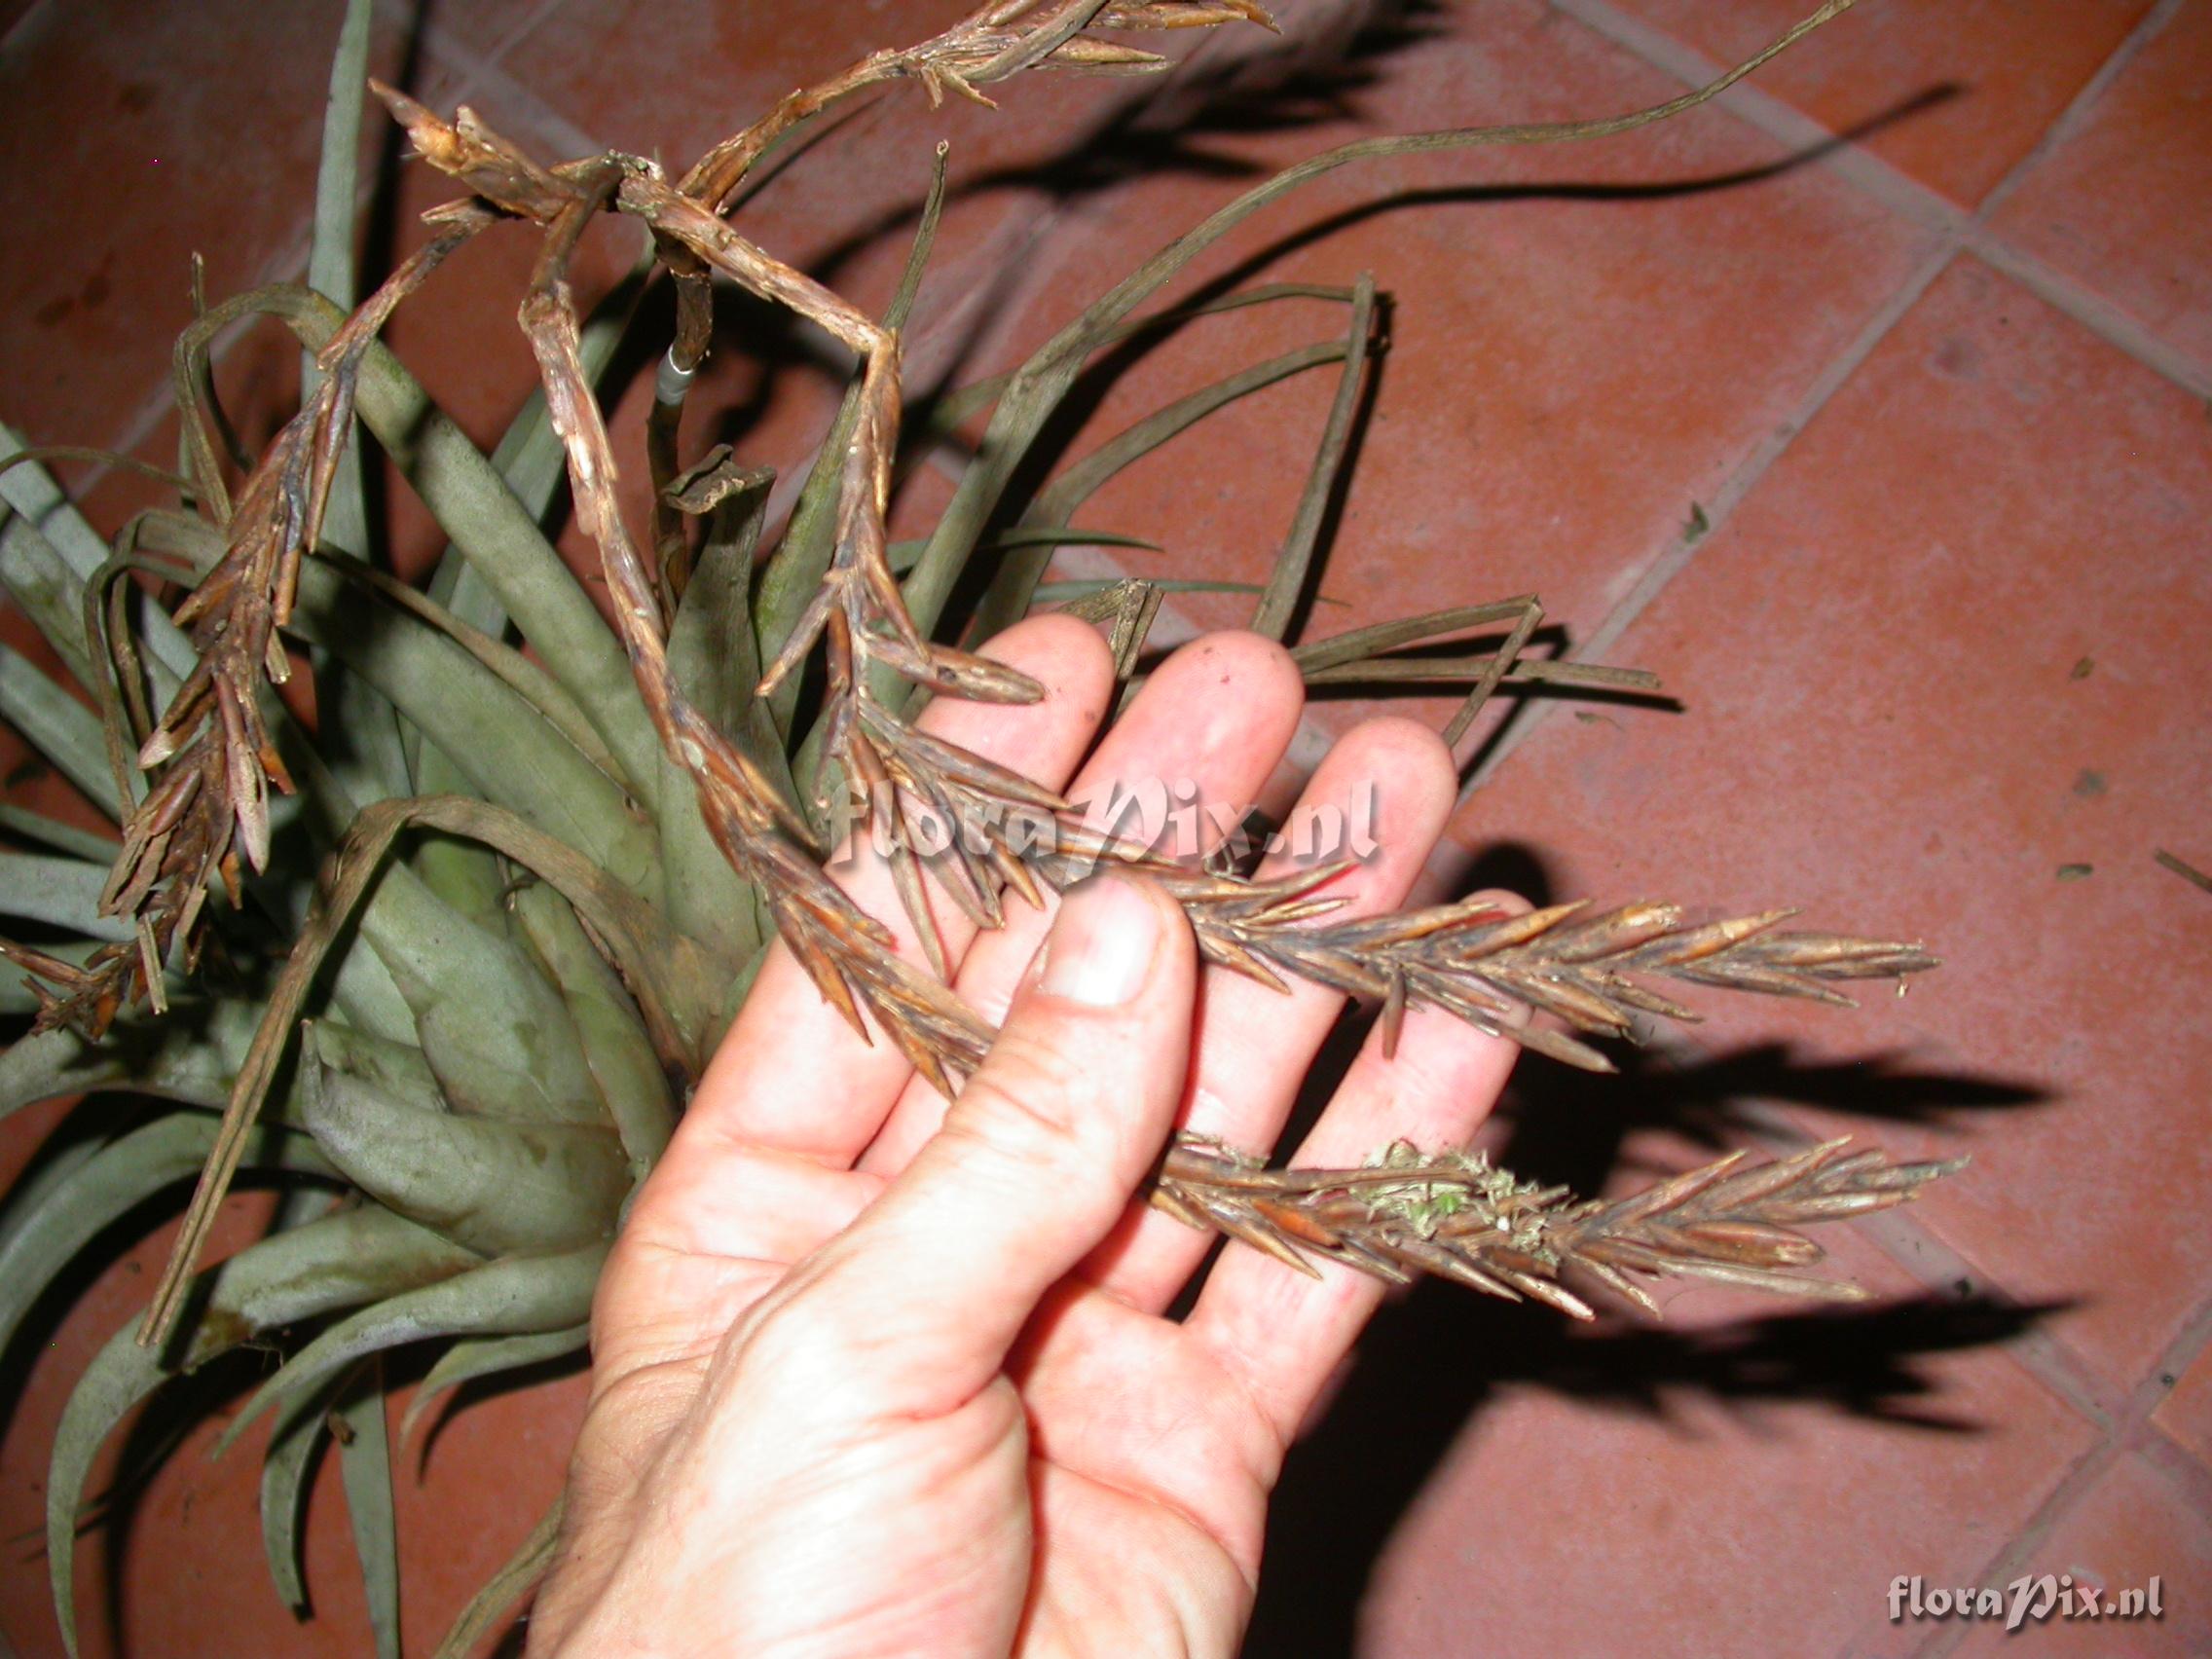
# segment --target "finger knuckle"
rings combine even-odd
[[[966,1086],[945,1123],[946,1132],[984,1141],[1005,1151],[1048,1153],[1054,1148],[1098,1137],[1100,1115],[1088,1109],[1097,1091],[1094,1070],[1051,1041],[1012,1028],[1001,1037],[988,1061]]]
[[[752,1392],[763,1387],[795,1389],[801,1396],[811,1395],[836,1367],[846,1346],[846,1335],[823,1308],[821,1298],[802,1295],[773,1295],[756,1304],[741,1319],[731,1341],[731,1383]]]

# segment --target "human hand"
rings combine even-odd
[[[864,1045],[778,944],[623,1229],[596,1296],[592,1398],[572,1461],[561,1548],[532,1615],[533,1655],[1234,1653],[1252,1605],[1268,1500],[1288,1444],[1379,1301],[1378,1283],[1330,1266],[1315,1280],[1242,1247],[1223,1254],[1184,1320],[1163,1316],[1207,1255],[1209,1237],[1129,1199],[1176,1126],[1258,1150],[1273,1146],[1342,998],[1309,982],[1282,992],[1198,963],[1179,909],[1145,881],[1110,874],[1070,892],[1055,922],[1010,895],[1006,928],[977,937],[948,903],[937,905],[961,995],[1004,1031],[949,1111],[887,1043]],[[1192,780],[1212,803],[1250,800],[1285,752],[1303,704],[1299,676],[1279,647],[1250,635],[1221,635],[1185,646],[1162,665],[1068,791],[1103,805],[1117,783]],[[1456,1145],[1491,1109],[1515,1051],[1442,1013],[1415,1009],[1389,1060],[1369,1041],[1295,1161],[1350,1163],[1394,1139]],[[1300,804],[1352,808],[1375,791],[1380,851],[1327,887],[1356,913],[1398,906],[1440,834],[1456,787],[1449,753],[1425,727],[1383,719],[1347,733],[1317,769]],[[1053,787],[1065,787],[1114,693],[1105,647],[1083,623],[1051,615],[1017,625],[989,653],[1044,682],[1049,697],[1025,708],[938,700],[923,727]],[[857,856],[839,880],[922,961],[882,864]]]

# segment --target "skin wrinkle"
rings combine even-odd
[[[774,943],[735,1026],[698,1087],[677,1139],[710,1133],[810,1151],[826,1168],[845,1170],[879,1124],[870,1108],[879,1091],[896,1093],[910,1070],[894,1046],[877,1033],[872,1043],[863,1041],[822,996],[786,945]],[[1064,785],[1090,740],[1112,678],[1111,656],[1100,635],[1080,620],[1051,614],[1024,621],[990,643],[983,654],[1044,681],[1049,695],[1038,705],[986,705],[944,697],[932,702],[918,722],[920,728],[1049,785]],[[869,914],[903,916],[887,865],[867,853],[842,861],[832,876]],[[830,1061],[844,1065],[849,1100],[826,1100],[776,1083],[778,1079],[814,1074]],[[957,961],[973,937],[973,923],[939,895],[933,901],[948,953]],[[844,1125],[850,1117],[866,1117],[870,1127],[858,1137]],[[924,960],[910,938],[901,948],[916,966]],[[749,1062],[741,1068],[729,1056],[743,1053]]]
[[[1174,1392],[1178,1372],[1193,1360],[1207,1367],[1210,1380],[1235,1384],[1241,1411],[1206,1414],[1202,1421],[1221,1430],[1205,1434],[1204,1445],[1217,1451],[1224,1443],[1239,1448],[1251,1492],[1266,1493],[1279,1468],[1286,1447],[1247,1387],[1208,1350],[1183,1344],[1152,1314],[1133,1309],[1080,1281],[1072,1281],[1047,1298],[1010,1360],[1009,1372],[1033,1395],[1048,1419],[1060,1415],[1060,1408],[1080,1404],[1088,1408],[1088,1420],[1132,1420]],[[1080,1438],[1064,1435],[1039,1444],[1058,1461],[1079,1467],[1087,1460]],[[1089,1397],[1066,1401],[1055,1390],[1068,1377],[1080,1378]],[[1241,1424],[1261,1443],[1258,1457],[1245,1451],[1245,1438],[1233,1432]],[[1174,1423],[1192,1419],[1180,1411],[1149,1436],[1156,1441]],[[1218,1517],[1205,1530],[1219,1538],[1225,1533]],[[1202,1389],[1183,1391],[1200,1400],[1218,1398]],[[1255,1558],[1259,1538],[1248,1553]]]
[[[1242,1146],[1272,1146],[1303,1080],[1346,1001],[1341,994],[1306,981],[1294,981],[1286,995],[1221,969],[1208,969],[1201,990],[1207,1038],[1198,1049],[1182,1127]],[[1355,866],[1325,889],[1354,914],[1386,910],[1402,901],[1419,870],[1427,846],[1441,833],[1455,798],[1457,778],[1448,752],[1434,733],[1401,718],[1389,717],[1364,722],[1346,735],[1310,780],[1295,810],[1350,799],[1371,783],[1378,789],[1385,837],[1377,863]],[[1165,1308],[1211,1245],[1207,1239],[1171,1218],[1147,1209],[1137,1213],[1105,1240],[1086,1272],[1135,1307]],[[1262,875],[1280,874],[1309,862],[1277,853],[1263,863]]]
[[[1248,798],[1272,771],[1295,733],[1304,682],[1293,660],[1277,643],[1254,634],[1236,632],[1207,637],[1174,653],[1154,674],[1123,719],[1110,727],[1066,793],[1071,800],[1091,802],[1085,822],[1096,828],[1109,807],[1114,784],[1153,777],[1198,783],[1200,799]],[[1057,909],[1057,898],[1048,891],[1043,912],[1023,904],[1009,906],[1006,929],[979,937],[955,976],[955,988],[973,1006],[1003,998],[1009,1005]],[[900,1168],[943,1119],[944,1102],[919,1080],[907,1087],[876,1141],[860,1160],[864,1169]],[[1240,694],[1225,698],[1218,692],[1225,676]],[[1141,822],[1133,831],[1140,835],[1157,830]]]
[[[1005,1000],[1009,1032],[952,1109],[799,995],[737,1027],[661,1165],[637,1198],[594,1312],[602,1372],[579,1446],[567,1532],[533,1627],[533,1654],[697,1653],[966,1653],[1018,1642],[1023,1653],[1232,1653],[1255,1594],[1267,1496],[1284,1456],[1286,1387],[1252,1369],[1262,1362],[1085,1281],[1079,1271],[1110,1227],[1128,1228],[1128,1198],[1185,1102],[1265,1123],[1221,1022],[1268,1031],[1274,1062],[1300,1072],[1342,999],[1276,996],[1238,1010],[1233,981],[1209,971],[1201,997],[1195,943],[1178,907],[1139,883],[1177,924],[1155,937],[1155,977],[1124,1008],[1095,1010],[1044,994],[1028,971],[1051,918],[1011,904],[1007,931],[977,938],[957,971],[962,992]],[[1298,719],[1297,676],[1273,643],[1233,635],[1170,656],[1085,775],[1196,777],[1209,802],[1247,797],[1272,768]],[[1425,860],[1435,739],[1387,721],[1352,733],[1316,780],[1315,797],[1343,799],[1374,778],[1395,801],[1382,858],[1343,887],[1382,906]],[[688,1319],[713,1350],[644,1368]],[[1070,770],[1088,726],[1051,725],[1066,748],[1053,766]],[[1024,658],[1037,643],[1016,630],[1004,654]],[[1333,1367],[1342,1350],[1276,1358]],[[1207,1241],[1167,1221],[1177,1250]],[[1200,1065],[1210,1030],[1221,1060]]]

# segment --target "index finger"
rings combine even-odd
[[[767,1148],[810,1158],[831,1168],[847,1168],[877,1131],[912,1069],[897,1048],[885,1039],[867,1043],[824,997],[786,944],[778,940],[701,1083],[661,1164],[663,1169],[737,1148]],[[1044,683],[1047,695],[1035,705],[990,705],[940,697],[920,716],[919,728],[1056,790],[1065,786],[1109,707],[1113,683],[1112,659],[1099,634],[1079,619],[1048,614],[1019,623],[985,647],[985,654]],[[927,973],[926,956],[896,894],[889,866],[881,855],[847,841],[832,875],[862,908],[893,930],[902,955]],[[949,962],[959,963],[976,932],[972,922],[939,894],[935,911]]]

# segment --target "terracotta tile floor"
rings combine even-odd
[[[1589,1330],[1427,1289],[1388,1311],[1285,1481],[1254,1654],[2202,1652],[2212,1647],[2212,900],[2151,861],[2155,848],[2212,868],[2212,0],[1867,0],[1741,94],[1669,127],[1589,147],[1444,156],[1341,173],[1234,233],[1166,297],[1250,280],[1379,281],[1391,319],[1313,630],[1535,589],[1556,627],[1547,647],[1660,671],[1680,708],[1530,703],[1469,739],[1470,788],[1435,880],[1742,908],[1797,902],[1818,921],[1930,938],[1948,966],[1859,1014],[1740,1004],[1601,1085],[1530,1062],[1493,1139],[1527,1173],[1621,1185],[1726,1143],[1781,1148],[1847,1130],[1975,1164],[1918,1207],[1842,1235],[1835,1257],[1877,1295],[1869,1310],[1809,1315],[1713,1291],[1677,1294],[1660,1330],[1610,1320]],[[1487,0],[1416,6],[1242,118],[1208,116],[1173,144],[1110,120],[1126,83],[1019,84],[999,114],[905,101],[865,114],[766,187],[748,210],[752,233],[879,307],[903,258],[932,138],[951,139],[952,203],[909,343],[916,381],[997,370],[1260,167],[1366,132],[1606,112],[1656,100],[1787,22],[1791,0]],[[217,295],[299,268],[335,4],[38,0],[0,6],[0,415],[34,437],[173,453],[162,381],[197,247]],[[682,158],[785,87],[958,8],[542,0],[439,6],[409,48],[411,5],[382,10],[377,62],[442,105],[465,98],[540,151],[613,142]],[[334,1471],[309,1506],[309,1570],[322,1619],[296,1626],[263,1581],[250,1459],[205,1463],[201,1433],[140,1491],[120,1558],[98,1533],[81,1545],[90,1653],[350,1653],[362,1640]],[[1077,517],[1166,547],[1070,555],[1065,569],[1259,577],[1291,517],[1336,376],[1327,368],[1272,387],[1110,482]],[[580,1399],[574,1381],[474,1402],[442,1429],[401,1496],[410,1651],[425,1651],[551,1494]],[[0,1448],[0,1631],[23,1656],[57,1654],[36,1532],[47,1449],[74,1370],[142,1298],[159,1234],[50,1314]],[[528,357],[505,322],[529,247],[510,238],[399,317],[392,342],[470,432],[489,443],[530,387]],[[1340,307],[1301,300],[1192,325],[1099,391],[1068,454],[1250,362],[1341,331]],[[772,376],[721,352],[710,388],[726,435],[793,477],[817,441],[844,370],[819,337],[778,327]],[[1957,1619],[1890,1620],[1891,1580],[1992,1587],[2046,1572],[2111,1593],[2160,1576],[2166,1612],[2157,1624],[2049,1623],[2014,1639]],[[280,419],[298,368],[287,342],[254,333],[227,346],[217,373],[249,433]],[[1172,601],[1162,632],[1236,623],[1248,601],[1209,594]],[[437,183],[406,168],[382,244],[403,250]],[[7,1124],[0,1174],[12,1178],[61,1112],[49,1105]],[[404,498],[391,518],[403,563],[430,556],[437,533]],[[587,302],[615,282],[631,253],[606,237],[578,274]],[[110,473],[86,498],[109,528],[148,494]],[[1304,756],[1369,705],[1317,702]],[[10,795],[52,809],[54,780],[11,769]],[[634,380],[614,424],[633,443],[643,409]]]

